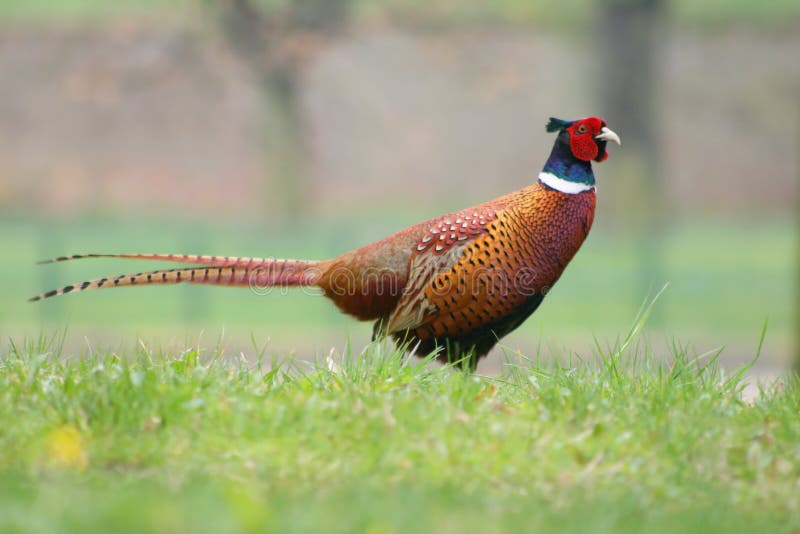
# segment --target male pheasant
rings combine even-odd
[[[420,356],[439,350],[437,357],[449,362],[466,360],[472,368],[504,336],[516,328],[534,312],[586,238],[593,222],[596,196],[591,160],[602,162],[607,158],[606,141],[620,142],[619,136],[607,127],[603,119],[592,117],[571,121],[551,118],[546,129],[558,134],[549,158],[535,184],[482,204],[416,224],[376,242],[329,260],[316,261],[164,254],[82,254],[56,258],[45,263],[92,257],[106,257],[172,261],[193,266],[108,277],[77,283],[33,297],[31,301],[95,288],[153,284],[193,283],[251,287],[290,286],[316,286],[344,312],[360,320],[375,321],[374,337],[390,336]]]

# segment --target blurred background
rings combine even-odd
[[[33,304],[24,301],[35,293],[89,277],[143,270],[147,264],[99,260],[36,267],[35,260],[79,252],[169,252],[320,259],[333,256],[426,218],[486,200],[533,183],[554,141],[543,129],[548,117],[603,116],[625,142],[598,167],[598,210],[591,236],[538,312],[503,343],[522,352],[590,356],[596,339],[603,346],[624,334],[646,296],[671,283],[648,323],[647,338],[658,353],[674,343],[702,351],[724,346],[723,363],[733,366],[752,359],[764,322],[769,321],[760,370],[775,374],[797,362],[798,224],[796,209],[800,159],[800,3],[795,0],[496,0],[188,0],[169,3],[153,0],[4,0],[0,5],[0,239],[2,243],[0,335],[15,339],[66,330],[69,346],[128,347],[138,339],[213,346],[222,335],[228,350],[252,352],[254,342],[272,355],[292,353],[305,357],[366,345],[371,327],[341,316],[327,300],[293,291],[260,296],[245,289],[183,286],[100,291]],[[499,362],[497,350],[481,369],[489,372]]]

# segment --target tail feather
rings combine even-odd
[[[314,285],[318,277],[318,262],[297,260],[261,260],[255,263],[249,258],[230,258],[226,261],[240,262],[249,266],[219,266],[214,264],[205,266],[150,271],[99,278],[72,284],[40,294],[29,299],[32,302],[73,292],[78,292],[101,288],[140,285],[158,285],[175,284],[184,282],[188,283],[260,288],[279,286],[285,287]]]
[[[121,254],[108,254],[88,253],[86,254],[76,254],[39,261],[38,264],[48,264],[87,258],[108,258],[165,261],[198,265],[205,265],[217,267],[248,267],[262,265],[276,260],[261,258],[197,255],[153,253]]]

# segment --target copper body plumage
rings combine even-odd
[[[362,320],[375,321],[375,337],[390,336],[420,356],[436,351],[438,357],[449,362],[465,360],[472,368],[502,338],[534,312],[587,237],[594,219],[596,196],[590,162],[575,155],[570,147],[587,140],[577,136],[584,133],[599,146],[589,154],[598,162],[606,158],[605,140],[620,140],[600,119],[589,118],[570,122],[552,119],[547,129],[560,132],[542,176],[551,177],[550,181],[542,179],[530,186],[485,203],[413,225],[376,242],[329,260],[313,261],[163,254],[89,254],[56,258],[53,262],[90,257],[114,257],[161,260],[192,264],[186,268],[144,272],[81,282],[32,298],[36,300],[66,293],[104,287],[187,282],[191,283],[254,287],[283,286],[317,286],[343,312]]]

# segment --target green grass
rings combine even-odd
[[[800,529],[800,381],[795,377],[764,390],[752,405],[741,399],[743,371],[725,374],[713,354],[697,357],[675,346],[670,361],[657,360],[637,342],[645,312],[626,338],[594,357],[551,364],[509,353],[503,376],[490,379],[404,357],[380,344],[334,358],[327,364],[265,362],[254,349],[247,359],[191,349],[172,351],[142,344],[126,351],[60,352],[58,339],[10,343],[0,359],[0,530],[5,532],[96,531],[206,532],[257,531],[296,532],[586,532],[752,532],[754,528],[784,533]]]

